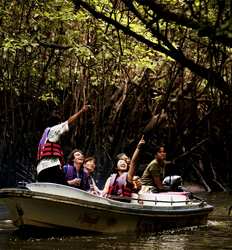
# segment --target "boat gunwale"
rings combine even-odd
[[[158,216],[156,217],[167,216],[176,216],[174,217],[183,216],[193,216],[210,213],[213,209],[213,206],[207,204],[203,207],[199,206],[189,207],[191,206],[167,206],[169,207],[161,206],[149,206],[138,204],[132,204],[118,201],[111,200],[107,198],[98,197],[106,200],[110,204],[93,201],[89,201],[85,199],[66,197],[61,195],[44,193],[36,191],[32,191],[28,189],[16,188],[5,188],[0,190],[0,197],[3,198],[15,197],[16,198],[35,198],[39,200],[44,200],[66,204],[69,204],[81,207],[85,207],[87,208],[108,211],[115,213],[151,217]],[[130,204],[130,208],[128,205]]]

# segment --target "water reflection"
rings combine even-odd
[[[144,236],[136,238],[132,235],[112,237],[106,236],[84,236],[53,238],[44,239],[34,238],[30,238],[26,240],[23,240],[6,236],[5,238],[1,237],[0,238],[2,245],[1,249],[19,249],[23,250],[30,249],[36,249],[40,250],[45,249],[52,249],[56,250],[61,249],[65,250],[72,249],[125,249],[129,250],[136,249],[146,250],[155,249],[163,250],[165,249],[169,250],[196,249],[209,249],[212,247],[222,249],[225,243],[225,240],[219,242],[218,240],[222,236],[219,229],[210,234],[207,233],[207,230],[203,231],[200,228],[200,231],[189,231],[184,233],[178,234],[168,234],[154,235]],[[231,239],[227,239],[227,246],[231,246]],[[215,240],[217,241],[215,246]]]
[[[216,207],[210,217],[207,226],[187,228],[181,230],[167,231],[161,233],[157,233],[142,235],[137,235],[133,234],[127,235],[97,235],[67,236],[27,237],[22,237],[16,234],[10,222],[6,220],[0,220],[0,249],[3,250],[30,250],[41,250],[48,249],[59,250],[86,249],[90,250],[95,249],[103,250],[107,249],[124,250],[146,250],[150,249],[157,250],[195,250],[228,249],[232,249],[232,216],[228,216],[228,208],[232,202],[231,195],[227,193],[219,193],[215,194],[204,194],[207,201]]]
[[[60,238],[36,239],[21,240],[17,239],[9,239],[8,249],[19,249],[23,250],[30,249],[58,249],[64,249],[62,250],[71,249],[118,249],[125,249],[129,250],[138,249],[148,250],[153,249],[157,249],[161,250],[168,249],[177,249],[179,250],[186,249],[186,243],[188,240],[188,235],[151,235],[148,237],[144,236],[142,237],[136,238],[131,235],[130,236],[126,235],[128,236],[120,237],[99,236],[93,237],[92,236],[86,237],[77,237],[79,236],[74,237]]]

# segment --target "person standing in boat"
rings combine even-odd
[[[145,142],[143,138],[144,137],[142,137],[138,144],[130,162],[129,165],[127,163],[125,159],[121,159],[121,157],[117,162],[116,173],[112,174],[107,180],[103,189],[102,194],[104,196],[116,198],[114,197],[130,197],[133,190],[134,185],[133,184],[133,179],[135,172],[135,168],[136,162],[138,158],[140,150],[142,146]]]
[[[75,113],[75,114],[68,118],[68,120],[62,123],[58,124],[60,120],[59,116],[54,116],[51,121],[53,126],[46,128],[39,143],[37,155],[38,164],[37,167],[37,182],[49,182],[63,184],[67,184],[63,170],[64,161],[63,156],[63,152],[59,143],[60,137],[65,133],[69,131],[70,125],[74,124],[77,119],[84,113],[88,110],[89,106],[88,105],[84,105],[81,110]]]
[[[155,148],[155,159],[150,162],[144,171],[141,180],[142,185],[141,189],[139,193],[148,192],[159,192],[166,191],[170,190],[170,187],[163,185],[162,181],[165,175],[165,166],[166,152],[164,147],[163,146],[159,146]]]
[[[80,189],[85,190],[84,183],[86,183],[88,177],[88,173],[85,171],[84,170],[83,164],[84,162],[84,153],[80,150],[78,149],[74,149],[69,155],[67,160],[67,164],[65,164],[63,168],[65,176],[65,179],[68,185],[79,188]]]

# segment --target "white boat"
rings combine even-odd
[[[31,183],[22,188],[6,188],[0,189],[0,200],[6,204],[8,208],[14,225],[19,228],[29,227],[48,228],[66,228],[84,231],[106,233],[138,232],[151,231],[158,231],[166,229],[203,225],[207,223],[208,215],[214,208],[202,200],[191,199],[186,192],[178,192],[136,195],[138,194],[133,194],[129,201],[125,202],[115,200],[107,198],[100,197],[72,187],[51,183]]]

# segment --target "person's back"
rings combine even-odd
[[[39,143],[37,157],[38,162],[37,167],[37,182],[50,182],[62,184],[67,184],[63,170],[64,161],[63,158],[63,152],[59,143],[61,135],[69,131],[69,126],[74,123],[79,116],[84,112],[88,110],[88,106],[84,105],[83,108],[72,116],[66,121],[62,123],[46,128]],[[56,122],[58,122],[56,118]]]
[[[46,128],[44,132],[41,140],[39,144],[38,152],[37,156],[38,162],[39,160],[37,167],[37,180],[40,182],[52,182],[61,184],[65,184],[64,175],[61,168],[64,162],[63,157],[63,152],[59,144],[60,136],[64,133],[69,130],[67,121],[58,125],[56,125],[50,128]]]

